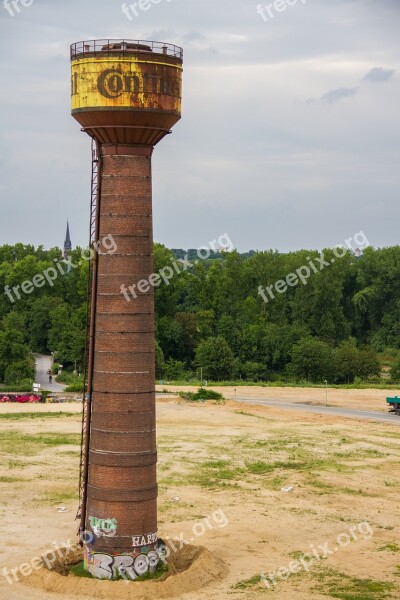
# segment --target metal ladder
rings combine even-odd
[[[86,310],[86,331],[84,365],[84,387],[82,413],[81,446],[80,459],[79,482],[79,506],[76,519],[80,519],[81,523],[79,530],[80,534],[85,529],[86,511],[87,483],[91,418],[92,373],[90,367],[91,337],[90,339],[91,316],[93,288],[94,279],[96,275],[94,267],[94,261],[92,257],[88,263],[87,291]],[[94,138],[92,138],[92,164],[91,187],[90,222],[89,233],[89,248],[93,248],[93,244],[96,242],[97,230],[97,222],[101,174],[99,153],[97,144]]]

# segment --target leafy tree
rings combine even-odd
[[[164,368],[164,377],[168,380],[181,380],[185,379],[186,375],[187,375],[185,363],[171,359],[166,361]]]
[[[220,380],[229,379],[233,376],[235,361],[234,355],[226,340],[221,336],[213,338],[209,338],[200,343],[196,351],[196,356],[195,363],[198,368],[202,367],[204,377],[213,380]]]
[[[15,363],[28,360],[30,354],[28,346],[24,342],[24,337],[19,331],[10,329],[6,331],[0,331],[0,381],[4,381],[5,376],[7,369]]]
[[[34,380],[34,370],[33,363],[32,359],[19,360],[21,361],[12,362],[8,365],[5,371],[4,379],[4,383],[11,386],[16,385],[25,380]]]
[[[62,302],[62,298],[54,298],[46,295],[45,297],[35,300],[32,304],[30,312],[30,340],[31,348],[35,351],[45,353],[49,352],[48,337],[49,339],[49,331],[51,324],[51,314]]]
[[[371,347],[367,347],[359,351],[359,361],[358,374],[361,378],[366,379],[373,376],[380,377],[382,369],[377,356]]]
[[[399,353],[396,358],[392,365],[391,369],[390,374],[392,380],[397,382],[400,381],[400,353]]]
[[[359,374],[360,362],[360,356],[354,340],[348,340],[343,342],[342,342],[335,352],[335,363],[337,374],[341,381],[348,383],[353,383],[355,378]]]
[[[320,340],[309,337],[299,341],[298,343],[294,345],[292,351],[291,362],[289,366],[290,372],[300,379],[305,379],[310,382],[318,383],[327,380],[331,380],[334,373],[332,366],[334,361],[334,351],[328,344]]]

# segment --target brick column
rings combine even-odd
[[[85,560],[90,571],[97,576],[111,578],[117,576],[121,564],[132,578],[145,572],[143,556],[148,554],[148,564],[156,563],[154,553],[157,548],[157,500],[155,406],[154,292],[153,287],[146,293],[139,293],[128,301],[121,291],[122,284],[128,287],[143,279],[148,280],[153,271],[151,147],[103,145],[101,149],[102,170],[101,179],[99,240],[111,234],[118,249],[112,254],[100,254],[98,260],[97,302],[94,329],[94,360],[92,406],[86,529],[95,533],[94,543],[89,541],[85,548]]]

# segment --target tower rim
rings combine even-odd
[[[74,43],[70,46],[71,61],[81,59],[88,55],[115,56],[126,55],[130,56],[140,54],[148,55],[153,54],[174,58],[183,62],[183,49],[173,44],[164,42],[147,40],[113,39],[98,39],[96,40],[87,40]]]

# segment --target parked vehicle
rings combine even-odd
[[[400,399],[399,395],[394,397],[389,397],[387,398],[387,402],[390,408],[390,412],[394,412],[399,415],[400,415]]]

